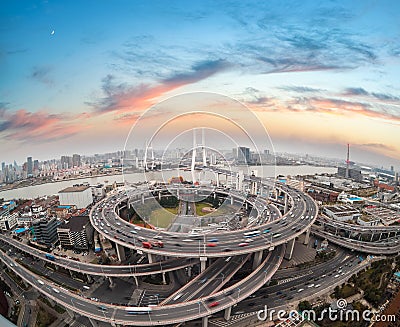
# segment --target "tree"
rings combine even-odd
[[[311,304],[307,301],[303,301],[299,303],[298,307],[299,311],[309,310],[313,309],[312,308]]]

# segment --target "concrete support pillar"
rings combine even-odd
[[[234,198],[232,195],[230,198],[231,205],[235,204],[234,203]]]
[[[68,309],[66,309],[68,315],[72,318],[74,318],[75,317],[75,313],[72,311]]]
[[[310,232],[311,228],[308,228],[306,232],[305,239],[304,238],[304,243],[302,244],[307,245],[308,245],[310,236]]]
[[[219,187],[220,185],[220,177],[218,176],[220,176],[217,172],[216,181],[216,186]]]
[[[291,260],[293,253],[295,243],[295,239],[291,239],[293,240],[289,241],[288,245],[287,245],[285,254],[284,258],[288,260]]]
[[[139,285],[137,276],[134,275],[133,278],[134,278],[136,287],[140,286]]]
[[[73,271],[72,270],[68,270],[71,277],[71,278],[75,277],[73,275]]]
[[[224,312],[224,318],[226,321],[230,320],[231,316],[232,307],[230,306],[226,308]]]
[[[372,242],[374,234],[373,232],[371,235],[370,242]]]
[[[207,261],[207,257],[200,257],[201,271],[202,272],[206,269]]]
[[[159,191],[158,194],[158,199],[161,200],[161,191]]]
[[[144,194],[141,194],[141,202],[143,205],[145,201],[145,197]]]
[[[189,266],[187,271],[188,277],[191,277],[192,273],[192,268],[193,267]]]
[[[116,249],[119,262],[120,261],[124,261],[126,259],[125,255],[125,251],[123,246],[117,243],[116,244]]]
[[[150,264],[154,262],[153,257],[154,256],[150,253],[148,253],[147,256],[148,256],[148,260]]]
[[[110,283],[109,287],[112,288],[115,286],[115,282],[114,284],[112,277],[108,277]]]
[[[380,233],[379,240],[380,242],[382,235],[382,233]]]
[[[98,327],[98,323],[96,322],[97,321],[91,318],[88,318],[90,322],[93,327]]]
[[[263,251],[259,251],[254,253],[253,264],[253,270],[255,270],[260,264],[262,259]]]
[[[86,274],[88,283],[92,283],[93,281],[92,277],[89,275],[87,275]]]
[[[162,272],[162,281],[163,285],[164,285],[168,284],[166,283],[166,279],[165,272]]]
[[[207,317],[203,317],[202,320],[202,327],[208,327],[208,317],[206,316]]]
[[[288,196],[285,192],[284,199],[284,214],[286,214],[288,210]]]

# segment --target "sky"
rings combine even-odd
[[[125,1],[5,1],[0,2],[0,161],[23,163],[28,155],[41,160],[79,153],[84,154],[111,152],[123,149],[129,132],[141,115],[153,106],[172,97],[193,92],[210,92],[236,101],[256,115],[270,136],[275,151],[298,153],[345,159],[348,142],[351,146],[351,160],[386,167],[393,165],[400,171],[400,10],[400,3],[396,1]],[[222,105],[219,111],[229,113],[229,106]],[[193,101],[188,101],[184,103],[190,112]],[[242,122],[247,118],[244,113],[240,118]],[[187,122],[194,120],[187,115]]]

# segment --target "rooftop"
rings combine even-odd
[[[68,187],[58,192],[61,193],[65,193],[78,192],[82,192],[91,187],[88,186],[83,185],[79,186],[76,186]]]
[[[68,220],[64,221],[62,225],[58,227],[61,229],[70,229],[70,231],[79,231],[83,230],[85,226],[89,223],[89,217],[87,216],[73,216]]]

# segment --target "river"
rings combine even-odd
[[[103,184],[107,182],[111,185],[114,181],[118,182],[122,182],[124,179],[130,182],[138,182],[146,180],[150,181],[155,180],[163,180],[166,182],[173,176],[177,176],[178,172],[175,170],[168,170],[170,171],[156,172],[147,172],[145,177],[144,172],[126,174],[126,176],[120,175],[116,175],[96,177],[78,179],[31,186],[10,190],[0,192],[0,198],[4,198],[6,200],[22,198],[27,199],[31,199],[43,196],[56,194],[61,190],[75,184],[89,183],[90,185]],[[331,167],[317,167],[305,165],[300,166],[266,166],[262,167],[258,166],[244,167],[233,167],[233,170],[242,170],[246,173],[253,171],[257,171],[257,176],[270,177],[281,175],[288,176],[289,175],[293,176],[298,175],[309,175],[325,173],[333,174],[337,172],[337,168]],[[191,175],[190,171],[184,171],[180,170],[178,174],[191,181]],[[215,176],[211,173],[207,173],[206,177],[215,180]]]

